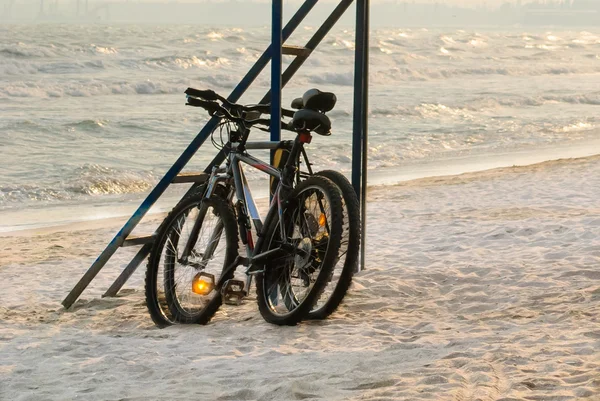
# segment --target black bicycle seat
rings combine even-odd
[[[291,106],[294,110],[295,109],[299,110],[303,108],[303,100],[300,96],[300,98],[297,98],[292,101]]]
[[[331,123],[329,118],[324,114],[317,111],[307,109],[303,109],[296,112],[289,125],[298,131],[303,130],[313,131],[321,135],[327,136],[331,134]]]
[[[330,92],[323,92],[317,89],[309,89],[303,96],[292,101],[291,107],[295,109],[305,109],[312,110],[324,113],[332,110],[336,104],[337,98],[335,94]]]

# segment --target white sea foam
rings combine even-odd
[[[64,173],[60,180],[48,181],[47,186],[25,185],[0,185],[0,208],[25,202],[38,201],[48,202],[80,199],[84,196],[89,195],[126,194],[143,192],[150,189],[157,181],[156,177],[151,173],[112,168],[95,164],[88,164],[76,168]]]

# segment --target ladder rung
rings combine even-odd
[[[298,46],[289,45],[285,45],[283,46],[282,47],[282,54],[285,55],[291,55],[296,56],[307,57],[310,55],[311,51],[310,49],[304,47]]]
[[[143,245],[154,242],[155,238],[153,235],[149,235],[151,236],[131,236],[126,239],[125,240],[122,245],[124,247]]]
[[[172,183],[201,183],[206,182],[208,178],[208,174],[207,174],[203,172],[201,173],[181,173],[176,176],[173,180]]]

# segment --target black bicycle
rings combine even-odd
[[[206,323],[212,318],[223,301],[238,303],[249,292],[252,277],[256,275],[257,301],[261,315],[270,323],[290,325],[295,324],[305,317],[325,317],[337,307],[346,292],[356,265],[358,247],[351,246],[357,239],[358,206],[355,194],[346,179],[338,172],[327,171],[312,175],[304,147],[312,139],[311,132],[326,135],[330,133],[331,125],[325,113],[335,106],[335,95],[312,90],[294,104],[301,109],[296,112],[285,110],[283,114],[293,118],[289,124],[282,123],[282,128],[295,131],[297,135],[294,141],[264,142],[247,142],[251,126],[270,127],[270,120],[255,117],[268,112],[269,105],[243,106],[231,103],[212,91],[201,91],[189,88],[186,92],[189,105],[200,107],[221,118],[227,129],[227,142],[222,144],[227,160],[225,167],[215,167],[206,183],[178,204],[161,225],[149,261],[146,277],[146,295],[148,308],[155,323],[160,326],[176,323]],[[275,181],[272,202],[263,224],[249,189],[241,164],[246,163],[272,176]],[[279,169],[250,155],[248,149],[286,150],[287,157]],[[246,281],[234,280],[234,270],[241,265],[246,266]],[[340,259],[344,261],[339,277],[333,274]],[[308,175],[300,171],[301,156],[309,170]],[[246,256],[239,256],[239,239],[245,246]],[[348,202],[348,189],[355,196]],[[255,245],[252,224],[257,237]]]

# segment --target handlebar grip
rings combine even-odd
[[[219,99],[220,97],[212,90],[202,90],[191,88],[187,88],[185,92],[184,93],[190,96],[198,97],[204,99],[208,101],[215,101]]]
[[[196,107],[201,107],[212,113],[216,112],[222,107],[215,102],[207,101],[191,97],[187,97],[187,105],[193,106]]]

